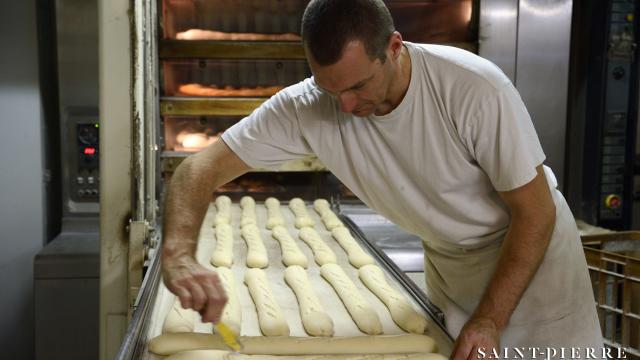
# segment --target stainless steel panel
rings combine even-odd
[[[98,48],[97,1],[73,0],[55,0],[56,16],[57,66],[60,118],[61,124],[60,129],[62,157],[63,184],[62,188],[63,204],[63,216],[67,217],[78,214],[94,214],[98,212],[97,194],[88,195],[90,187],[92,192],[98,188],[78,183],[77,177],[99,179],[98,170],[90,173],[79,170],[78,163],[79,146],[76,134],[77,123],[98,122],[97,110],[98,104]]]
[[[128,237],[126,227],[131,217],[132,191],[131,180],[132,158],[132,119],[131,78],[132,70],[131,55],[130,0],[100,0],[98,4],[99,24],[99,55],[100,117],[103,121],[100,127],[100,136],[103,148],[108,150],[100,152],[100,171],[102,175],[100,185],[100,238],[101,242],[100,299],[100,360],[114,359],[125,332],[130,301],[128,297]]]
[[[515,83],[516,77],[516,55],[518,15],[518,1],[510,0],[480,0],[479,27],[479,55],[491,61],[501,68],[504,73]]]
[[[424,251],[421,239],[417,236],[407,233],[385,218],[367,207],[361,206],[346,206],[341,208],[341,214],[349,219],[362,231],[365,238],[383,252],[404,272],[424,272]]]
[[[559,189],[563,186],[567,106],[568,78],[572,9],[572,0],[521,0],[519,4],[516,86],[531,116],[547,158],[546,163],[553,169],[559,184]]]

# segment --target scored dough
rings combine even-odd
[[[221,350],[192,350],[178,353],[165,358],[164,360],[297,360],[389,360],[448,360],[445,356],[435,353],[399,354],[378,354],[356,355],[352,354],[342,355],[305,355],[289,356],[267,355],[252,355],[236,354]]]
[[[334,325],[332,320],[324,310],[310,283],[305,270],[299,266],[295,265],[286,268],[284,274],[286,282],[294,292],[298,301],[302,323],[306,332],[312,336],[332,336],[334,332]]]
[[[425,332],[427,325],[427,320],[413,308],[405,297],[387,283],[383,271],[375,265],[365,265],[358,270],[359,277],[364,284],[386,305],[390,312],[392,318],[397,325],[406,331],[421,334]]]
[[[400,334],[398,335],[360,336],[348,337],[265,337],[261,336],[241,337],[238,339],[243,345],[242,353],[247,354],[281,355],[336,354],[397,354],[432,353],[437,351],[437,345],[433,338],[425,335],[411,334]],[[150,340],[148,346],[150,352],[159,355],[169,355],[184,351],[201,349],[222,350],[227,349],[221,338],[212,334],[196,333],[175,333],[160,335]]]
[[[266,229],[272,230],[276,226],[281,225],[285,225],[285,221],[280,210],[280,203],[278,199],[270,197],[265,200],[265,206],[267,210],[267,214]]]
[[[221,317],[221,321],[229,327],[237,336],[241,334],[242,312],[237,290],[236,283],[233,272],[228,268],[224,267],[220,267],[215,270],[219,277],[228,299]]]
[[[254,268],[246,270],[244,280],[255,305],[258,316],[259,325],[262,332],[265,336],[289,336],[289,327],[279,306],[276,301],[263,270]]]
[[[257,224],[256,219],[255,202],[253,198],[249,196],[245,196],[241,198],[240,205],[242,209],[240,225],[241,228],[247,225],[251,224],[255,225]]]
[[[358,328],[363,332],[370,335],[382,334],[382,326],[377,314],[362,296],[355,285],[344,272],[339,265],[330,263],[321,266],[321,274],[323,278],[329,282],[342,301]]]
[[[337,227],[342,227],[345,225],[339,219],[336,214],[332,211],[329,204],[327,200],[323,199],[318,199],[314,201],[314,207],[315,211],[319,214],[324,224],[326,229],[330,231]]]
[[[254,224],[248,224],[242,228],[241,231],[242,236],[245,240],[248,249],[246,261],[247,266],[253,268],[262,268],[267,267],[269,262],[267,253],[259,228]]]
[[[299,232],[299,238],[305,242],[312,250],[314,254],[314,258],[317,264],[321,266],[328,263],[336,263],[337,259],[335,254],[331,248],[325,243],[317,232],[313,228],[309,227],[303,227]]]
[[[295,227],[299,229],[305,227],[312,227],[315,225],[315,221],[310,217],[306,209],[306,206],[303,200],[299,198],[294,198],[289,201],[289,206],[291,210],[295,216]]]
[[[221,224],[231,224],[231,199],[227,196],[222,195],[217,197],[215,201],[216,207],[216,215],[214,221],[214,226]]]
[[[162,333],[169,333],[192,332],[194,331],[196,316],[196,312],[191,309],[184,309],[181,305],[179,298],[176,298],[170,310],[167,315],[163,324]]]
[[[216,237],[216,244],[215,249],[211,257],[211,264],[217,267],[231,267],[233,260],[233,231],[231,225],[224,223],[220,223],[215,227]]]
[[[359,268],[365,265],[370,264],[374,264],[375,260],[369,255],[365,252],[351,235],[349,229],[342,227],[337,227],[332,230],[332,235],[340,245],[347,253],[350,262],[354,267]]]
[[[291,236],[288,231],[284,226],[275,226],[272,231],[272,235],[280,244],[282,251],[282,262],[287,266],[298,265],[307,268],[308,266],[308,259],[302,252],[298,246],[295,241]]]

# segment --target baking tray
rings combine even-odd
[[[120,353],[119,359],[146,359],[155,360],[164,358],[150,353],[146,347],[146,342],[160,334],[165,317],[174,302],[175,296],[169,292],[159,278],[159,264],[156,259],[147,274],[153,278],[144,284]],[[340,217],[366,252],[370,253],[385,272],[388,283],[405,295],[412,305],[426,317],[429,325],[428,335],[434,338],[438,345],[440,353],[446,356],[450,354],[453,342],[422,291],[396,267],[389,258],[366,239],[355,225],[348,218]],[[256,203],[256,218],[269,258],[269,265],[265,270],[275,297],[282,310],[290,328],[290,336],[308,337],[303,328],[295,295],[285,282],[283,274],[285,267],[281,260],[281,250],[278,242],[271,237],[271,231],[265,228],[266,216],[266,209],[262,203]],[[308,275],[313,287],[327,312],[334,321],[335,336],[366,336],[357,327],[341,301],[329,283],[320,276],[320,267],[315,263],[311,249],[298,238],[298,230],[293,226],[294,216],[285,202],[281,202],[281,211],[290,233],[309,260]],[[256,311],[247,288],[243,283],[244,272],[247,268],[245,262],[247,249],[244,241],[240,235],[240,225],[241,209],[235,202],[232,206],[232,227],[234,231],[234,262],[231,268],[234,274],[242,312],[241,336],[262,336],[258,324]],[[336,255],[337,261],[378,315],[383,326],[384,334],[400,334],[405,333],[393,321],[386,306],[358,279],[357,269],[348,262],[347,254],[333,238],[311,205],[307,204],[307,211],[316,223],[314,228]],[[213,268],[208,261],[215,246],[215,230],[212,226],[216,211],[215,204],[211,203],[205,216],[199,235],[199,243],[196,255],[198,261],[206,267]],[[194,332],[212,333],[212,325],[197,321]]]

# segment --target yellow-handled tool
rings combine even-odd
[[[222,322],[214,323],[213,326],[214,332],[219,334],[222,338],[222,339],[226,346],[227,346],[234,351],[238,353],[243,349],[242,345],[236,337],[236,336],[232,330]]]

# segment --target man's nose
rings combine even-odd
[[[354,93],[350,91],[342,92],[339,96],[339,100],[341,107],[341,111],[347,113],[351,113],[356,107],[357,103],[357,99]]]

